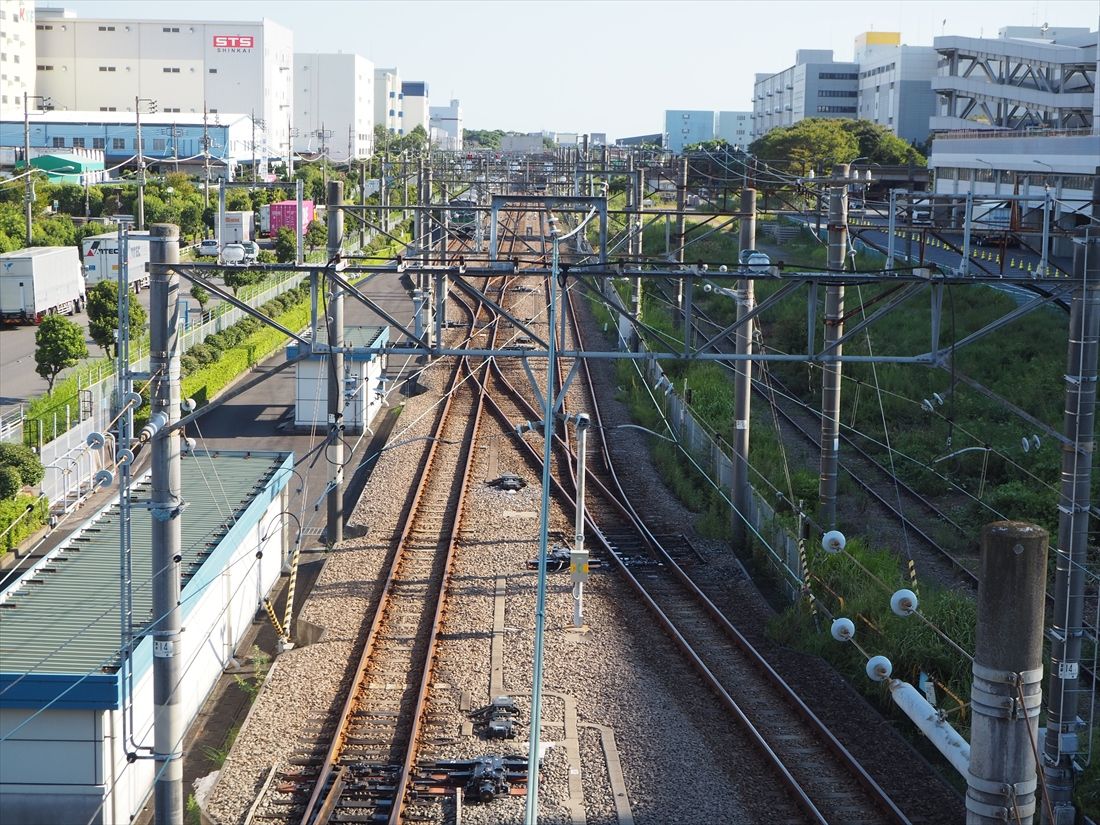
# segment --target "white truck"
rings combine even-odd
[[[254,235],[254,225],[255,215],[252,210],[246,211],[226,211],[224,215],[223,233],[220,239],[223,246],[229,243],[239,243],[252,240]]]
[[[81,251],[86,285],[90,287],[104,280],[117,281],[120,263],[119,259],[120,247],[117,233],[105,233],[85,238],[82,242]],[[130,238],[128,242],[128,278],[130,286],[136,292],[150,283],[145,264],[150,260],[150,242],[146,239]]]
[[[5,323],[19,324],[24,323],[38,324],[46,316],[52,314],[74,314],[83,310],[85,303],[85,289],[79,253],[75,246],[59,247],[34,247],[0,254],[0,319]]]

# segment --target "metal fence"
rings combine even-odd
[[[67,509],[75,505],[90,488],[95,473],[102,467],[100,454],[86,447],[87,436],[92,432],[104,432],[109,429],[117,381],[114,368],[103,363],[87,381],[78,378],[78,403],[76,416],[68,405],[50,420],[33,419],[37,432],[33,435],[45,470],[41,491],[54,509]],[[180,352],[185,352],[212,334],[224,330],[248,315],[237,307],[229,307],[199,324],[180,330]],[[245,302],[256,308],[295,287],[305,277],[300,273],[287,273],[283,278],[248,297]],[[0,420],[0,440],[22,442],[25,428],[30,425],[21,406],[19,411]],[[150,369],[147,348],[138,357],[131,361],[131,370],[141,372]]]
[[[673,391],[664,398],[664,415],[678,442],[691,456],[729,501],[733,478],[732,447],[719,434],[695,417],[687,403]],[[784,591],[791,600],[799,598],[803,579],[798,540],[777,520],[774,508],[754,489],[749,513],[743,515],[760,542],[766,557],[778,574]],[[643,376],[650,386],[664,385],[663,379],[670,381],[657,360],[643,361]],[[609,302],[625,312],[625,306],[610,280],[602,282],[602,291]],[[618,341],[620,349],[627,349],[627,335],[621,323],[618,327]],[[649,351],[644,341],[639,343],[641,351]]]

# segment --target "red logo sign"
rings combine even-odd
[[[243,35],[213,35],[213,45],[215,48],[224,49],[249,50],[254,48],[254,37]]]

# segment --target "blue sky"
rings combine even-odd
[[[265,16],[294,30],[296,51],[359,52],[380,66],[398,65],[404,79],[428,81],[433,101],[461,100],[467,128],[607,132],[612,137],[662,131],[665,108],[750,109],[753,73],[789,67],[798,48],[833,49],[837,59],[851,59],[854,36],[866,30],[901,31],[905,44],[928,45],[939,33],[994,36],[1003,25],[1099,26],[1097,0],[740,0],[734,1],[662,0],[559,0],[433,1],[425,0],[237,0],[231,3],[207,0],[53,0],[37,5],[66,6],[84,17],[179,17],[181,12],[189,19],[253,20]]]

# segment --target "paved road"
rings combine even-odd
[[[32,325],[14,327],[0,326],[0,415],[13,410],[28,399],[45,392],[49,384],[35,372],[36,363],[34,356],[36,327]],[[86,311],[71,318],[85,328],[85,337],[90,359],[97,359],[104,356],[104,352],[87,334],[88,321]],[[192,312],[192,322],[199,322],[198,304],[192,299],[188,299],[189,308]],[[149,291],[146,289],[136,296],[143,307],[149,309]],[[208,311],[218,304],[218,300],[212,297],[207,306]],[[68,370],[59,375],[59,381],[72,371]]]

